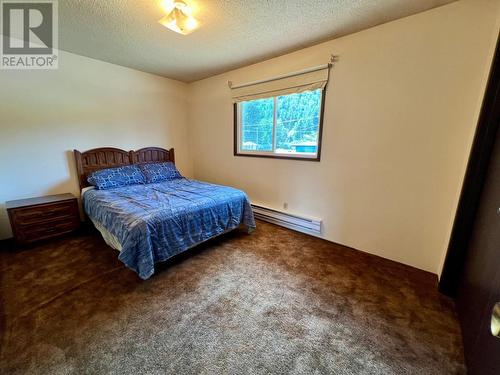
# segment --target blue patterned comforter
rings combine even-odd
[[[92,220],[100,224],[116,237],[122,247],[119,258],[126,266],[137,272],[142,279],[148,279],[154,272],[154,263],[163,261],[192,247],[206,240],[244,224],[250,228],[255,228],[253,213],[248,199],[245,193],[233,188],[196,181],[182,178],[166,182],[122,187],[108,190],[87,190],[82,198],[85,211]]]

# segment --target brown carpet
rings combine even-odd
[[[451,302],[436,293],[436,277],[424,272],[259,221],[257,231],[250,235],[242,231],[236,231],[201,246],[161,266],[150,280],[142,281],[116,259],[117,255],[95,234],[65,238],[26,251],[1,251],[1,372],[24,374],[370,374],[465,374],[459,329]]]

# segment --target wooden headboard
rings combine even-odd
[[[88,175],[94,171],[102,169],[110,168],[134,164],[162,162],[170,161],[175,164],[174,148],[168,150],[156,147],[149,147],[140,149],[136,151],[132,150],[128,151],[110,147],[103,148],[97,148],[82,152],[74,150],[75,161],[80,185],[80,189],[89,186],[87,179]]]

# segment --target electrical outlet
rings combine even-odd
[[[289,203],[285,202],[283,204],[283,209],[286,210],[288,209],[288,204]]]

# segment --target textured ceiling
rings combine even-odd
[[[157,22],[165,13],[160,4],[160,0],[59,0],[59,47],[63,50],[175,79],[190,82],[311,45],[335,37],[351,33],[455,1],[453,0],[186,0],[193,8],[193,15],[200,21],[200,27],[191,34],[186,36],[176,34]]]

